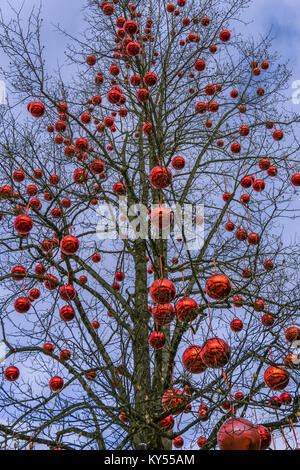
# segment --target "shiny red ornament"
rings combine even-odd
[[[205,70],[206,66],[206,63],[202,60],[197,60],[194,66],[195,70],[200,72],[201,71]]]
[[[23,314],[28,312],[31,306],[31,304],[27,297],[21,297],[17,299],[14,304],[14,307],[16,311]]]
[[[170,415],[160,421],[160,425],[163,430],[167,432],[172,430],[174,426],[174,419],[172,415]]]
[[[185,322],[191,322],[197,317],[198,313],[199,306],[197,302],[190,298],[185,298],[187,297],[184,298],[179,300],[176,304],[175,308],[178,320]]]
[[[173,440],[173,446],[178,449],[182,448],[184,444],[184,439],[179,436],[177,437]]]
[[[253,189],[258,192],[260,192],[264,190],[265,188],[265,182],[263,180],[259,179],[257,180],[255,180],[253,184]]]
[[[32,102],[28,104],[27,109],[31,114],[32,116],[37,118],[42,117],[45,113],[45,107],[42,103],[38,102]]]
[[[149,338],[149,343],[152,348],[156,349],[160,349],[164,347],[165,343],[165,338],[163,333],[161,332],[152,332]]]
[[[58,279],[54,276],[50,274],[46,274],[45,277],[48,279],[44,281],[44,283],[45,287],[49,290],[55,290],[58,286]]]
[[[241,392],[237,392],[235,395],[235,400],[242,400],[244,398],[244,394]]]
[[[260,449],[258,450],[265,450],[270,446],[271,442],[271,435],[268,429],[265,427],[261,425],[257,426],[257,428],[258,431],[260,436]]]
[[[207,368],[207,367],[202,360],[201,355],[201,346],[191,345],[184,352],[182,358],[182,362],[185,369],[190,372],[194,374],[198,374],[204,372]]]
[[[148,72],[150,73],[145,74],[144,78],[144,82],[146,85],[151,87],[156,85],[158,78],[156,74],[152,72]]]
[[[60,298],[65,301],[69,301],[74,300],[76,296],[76,292],[75,288],[71,285],[65,285],[61,287],[59,291]]]
[[[200,449],[206,444],[207,440],[206,438],[201,436],[201,437],[198,438],[197,443],[197,444]]]
[[[181,413],[182,413],[183,409],[178,411],[173,411],[173,409],[178,407],[184,404],[185,402],[185,397],[182,391],[178,389],[174,388],[175,389],[170,389],[165,392],[162,398],[162,404],[165,411],[172,411],[172,415],[177,415]]]
[[[273,316],[269,314],[266,314],[262,316],[261,321],[264,326],[268,327],[273,325],[274,323],[274,318]]]
[[[241,149],[241,145],[238,143],[233,143],[231,146],[231,151],[236,154],[240,153]]]
[[[243,330],[243,322],[239,319],[237,318],[231,321],[233,322],[230,323],[230,327],[233,332],[239,332]]]
[[[207,367],[214,368],[220,368],[225,366],[229,362],[230,358],[230,348],[226,342],[219,338],[215,337],[206,341],[202,348],[201,353],[201,358],[204,363]]]
[[[278,130],[276,130],[273,134],[273,139],[277,141],[279,141],[283,139],[284,135],[282,131]]]
[[[249,234],[247,239],[249,244],[254,246],[258,244],[260,239],[259,235],[255,233],[250,233],[252,234]]]
[[[9,367],[5,369],[4,374],[6,380],[12,382],[17,380],[20,374],[19,370],[17,367],[13,366],[9,366]]]
[[[64,321],[68,322],[74,319],[75,315],[74,309],[69,305],[66,305],[60,309],[60,318]]]
[[[226,42],[230,40],[231,34],[228,30],[222,30],[220,33],[219,38],[220,36],[221,41]]]
[[[40,291],[38,289],[34,288],[32,289],[31,289],[28,296],[28,300],[31,302],[37,300],[40,296]]]
[[[60,247],[62,252],[66,255],[72,255],[76,253],[78,251],[79,247],[79,242],[77,238],[71,235],[67,235],[61,240]]]
[[[165,229],[169,228],[172,222],[173,218],[172,213],[168,208],[161,206],[160,207],[156,207],[151,213],[150,220],[151,218],[151,224],[158,229]]]
[[[172,182],[173,177],[171,172],[170,169],[164,167],[158,166],[152,169],[149,176],[150,182],[155,188],[160,189],[166,189]]]
[[[99,174],[103,173],[103,172],[105,168],[104,163],[100,160],[93,160],[91,164],[90,165],[90,169],[93,174]]]
[[[120,282],[124,281],[125,277],[125,276],[124,272],[117,272],[115,275],[115,277],[116,281]]]
[[[268,175],[272,177],[275,177],[277,175],[278,171],[276,167],[274,166],[270,166],[268,170],[267,171]]]
[[[54,351],[54,346],[50,343],[46,343],[43,345],[43,349],[51,353],[55,352]]]
[[[288,372],[285,368],[281,368],[273,366],[271,366],[265,371],[264,378],[265,383],[271,390],[278,391],[282,390],[288,385],[290,376]]]
[[[245,419],[241,418],[232,418],[225,422],[221,427],[218,434],[218,444],[221,450],[259,450],[261,442],[260,435],[256,426],[249,421]]]
[[[237,240],[241,241],[245,241],[247,239],[248,235],[247,231],[244,229],[240,229],[236,232],[236,236]]]
[[[60,359],[62,361],[68,361],[71,357],[71,352],[68,350],[65,349],[60,352],[59,360]]]
[[[63,379],[57,376],[56,376],[52,378],[51,378],[49,382],[49,386],[51,390],[57,392],[61,391],[64,385],[64,383]]]
[[[127,54],[132,57],[135,57],[140,54],[141,50],[141,49],[140,45],[136,42],[132,42],[134,41],[128,43],[126,50]]]
[[[89,145],[88,141],[84,138],[80,138],[75,141],[75,147],[80,150],[83,151],[84,151],[88,150],[89,146]]]
[[[86,63],[90,66],[94,66],[96,63],[96,57],[91,55],[86,58]]]
[[[184,168],[186,163],[184,158],[180,156],[177,156],[173,158],[172,163],[172,167],[176,170],[180,170]]]
[[[25,180],[25,173],[21,170],[17,170],[13,172],[13,175],[12,175],[15,182],[21,182]]]
[[[124,196],[126,193],[126,188],[125,184],[121,182],[116,182],[113,187],[113,191],[116,195],[120,196]]]
[[[16,266],[11,270],[12,278],[12,279],[17,281],[22,280],[27,276],[27,273],[25,268],[21,266]]]
[[[95,253],[94,255],[93,253],[91,260],[95,263],[99,263],[101,260],[101,255],[99,253]]]
[[[146,89],[140,89],[137,93],[137,97],[140,102],[143,103],[147,102],[149,100],[150,96],[150,92]]]
[[[175,297],[176,292],[174,284],[169,280],[167,279],[159,279],[155,281],[154,281],[150,288],[150,295],[153,301],[160,304],[165,304],[172,301]]]
[[[300,173],[296,173],[292,176],[291,180],[292,184],[297,187],[300,186]]]
[[[212,298],[216,300],[222,300],[226,298],[230,293],[232,288],[230,279],[225,275],[221,274],[215,274],[208,279],[206,283],[206,293]]]
[[[264,266],[263,264],[265,270],[267,271],[271,271],[274,267],[274,265],[272,261],[270,260],[268,260],[264,262]]]
[[[295,341],[296,341],[300,340],[300,331],[298,327],[292,326],[293,327],[289,327],[285,332],[285,336],[287,341],[291,343]]]
[[[251,176],[248,176],[244,177],[241,181],[241,183],[240,183],[243,188],[250,188],[254,181],[254,177],[250,175]]]
[[[241,307],[243,303],[243,297],[239,296],[235,296],[233,299],[233,303],[235,307]]]
[[[152,311],[152,316],[156,324],[161,325],[167,325],[171,323],[175,316],[175,310],[173,306],[171,304],[167,303],[168,304],[159,304],[154,307]]]
[[[30,232],[33,227],[33,222],[31,218],[29,216],[25,215],[20,215],[15,219],[14,226],[18,233],[22,235],[26,235]]]
[[[96,371],[95,370],[91,370],[89,371],[85,374],[85,378],[90,381],[92,381],[96,379],[97,375]]]

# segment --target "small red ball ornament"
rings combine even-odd
[[[71,235],[67,235],[62,239],[60,244],[61,250],[65,255],[70,255],[74,254],[78,251],[79,247],[79,242],[77,238]]]
[[[245,419],[241,418],[232,418],[225,422],[220,429],[218,435],[218,443],[221,450],[259,450],[261,442],[260,435],[256,426],[249,421]]]
[[[17,299],[14,304],[14,307],[16,311],[23,314],[28,312],[31,306],[31,304],[27,297],[21,297]]]
[[[176,170],[180,170],[184,168],[186,163],[184,158],[180,156],[177,156],[173,158],[172,163],[172,167]]]
[[[182,448],[184,444],[184,439],[179,436],[177,437],[173,440],[173,446],[178,449]]]
[[[26,235],[30,232],[33,227],[33,222],[31,218],[29,216],[25,215],[20,215],[15,219],[14,226],[18,233],[22,235]]]
[[[197,443],[197,444],[200,449],[206,444],[207,440],[206,438],[201,436],[201,437],[198,438]]]
[[[174,388],[174,389],[167,390],[164,394],[162,398],[162,404],[165,411],[171,411],[175,408],[176,408],[185,403],[185,397],[182,391],[178,389]],[[173,415],[177,415],[181,413],[182,413],[183,409],[178,411],[172,412]]]
[[[150,182],[155,188],[160,189],[166,189],[172,182],[173,177],[171,172],[170,169],[164,167],[158,166],[152,169],[149,176]]]
[[[247,239],[249,244],[254,246],[258,244],[260,239],[259,235],[255,233],[250,233],[252,234],[249,234]]]
[[[290,376],[286,369],[273,366],[271,366],[265,371],[264,378],[265,383],[271,390],[278,391],[282,390],[288,385]]]
[[[293,326],[289,328],[285,331],[285,336],[287,341],[291,343],[294,341],[296,341],[300,340],[300,331],[298,327]]]
[[[60,298],[64,300],[65,301],[69,301],[74,300],[76,296],[76,292],[75,288],[71,285],[65,285],[61,287],[59,291]]]
[[[283,139],[284,135],[282,131],[278,130],[276,130],[273,134],[273,139],[277,141],[279,141]]]
[[[226,342],[219,338],[215,337],[206,341],[202,348],[201,353],[201,358],[204,363],[207,367],[214,368],[220,368],[224,366],[229,362],[230,358],[230,348]]]
[[[228,30],[222,30],[220,33],[219,38],[220,36],[221,41],[226,42],[230,40],[231,34]]]
[[[51,353],[55,352],[54,351],[54,346],[50,343],[46,343],[43,345],[43,349]]]
[[[120,196],[124,196],[126,193],[126,188],[125,184],[121,182],[116,182],[113,187],[113,191],[116,195]]]
[[[129,56],[134,57],[135,57],[140,54],[141,50],[141,49],[140,45],[136,42],[131,41],[127,46],[126,51]]]
[[[42,117],[45,113],[45,107],[42,103],[38,102],[32,102],[28,104],[27,109],[31,114],[32,116],[37,118]]]
[[[273,316],[269,314],[266,314],[262,316],[261,321],[264,326],[268,327],[273,325],[274,323],[274,318]]]
[[[20,373],[18,368],[14,366],[9,366],[11,367],[6,368],[4,372],[5,379],[8,381],[12,382],[17,380],[20,374]]]
[[[220,274],[215,274],[207,280],[206,285],[206,293],[212,298],[216,300],[222,300],[226,298],[230,293],[232,288],[230,280],[226,275]]]
[[[164,347],[165,343],[165,338],[163,333],[161,332],[152,332],[149,338],[149,343],[152,348],[156,349],[160,349]]]
[[[163,304],[171,302],[175,297],[176,292],[174,284],[169,280],[167,279],[159,279],[155,281],[154,281],[150,288],[150,295],[153,301],[160,304]]]
[[[173,306],[171,304],[167,303],[168,304],[159,304],[154,307],[152,311],[152,316],[156,324],[161,325],[167,325],[171,323],[175,316],[175,310]]]
[[[292,184],[297,187],[300,186],[300,175],[299,173],[295,173],[292,177],[291,180]]]
[[[49,386],[51,390],[57,392],[61,391],[64,385],[64,383],[63,379],[57,376],[56,376],[52,378],[51,378],[49,382]]]
[[[230,323],[230,327],[233,332],[239,332],[243,330],[243,322],[239,319],[237,318],[231,321],[233,322]]]
[[[260,436],[260,450],[265,450],[270,446],[271,442],[271,435],[268,429],[265,427],[261,425],[260,425],[256,427],[258,431]]]
[[[26,277],[27,273],[25,268],[21,266],[16,266],[11,270],[12,278],[12,279],[17,281],[22,280]]]
[[[74,309],[69,305],[66,305],[60,309],[60,318],[64,321],[68,322],[74,319],[75,315]]]

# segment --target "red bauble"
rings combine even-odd
[[[172,415],[170,415],[160,421],[160,425],[163,430],[167,432],[172,430],[174,426],[174,419]]]
[[[63,361],[68,361],[71,357],[71,352],[69,350],[63,349],[65,350],[62,350],[60,354],[59,359]]]
[[[144,82],[146,85],[151,87],[156,85],[158,78],[156,74],[152,72],[148,72],[150,73],[145,74],[144,78]]]
[[[46,343],[43,345],[43,349],[51,353],[55,352],[54,351],[54,346],[50,343]]]
[[[120,196],[124,196],[126,193],[126,188],[125,184],[121,182],[116,182],[113,187],[113,191],[116,195]]]
[[[94,160],[90,165],[90,169],[93,174],[99,174],[103,173],[103,172],[105,168],[104,163],[100,160]]]
[[[228,30],[222,30],[220,33],[219,38],[220,36],[221,41],[226,42],[230,40],[231,34]]]
[[[235,306],[236,307],[241,307],[243,303],[243,297],[239,296],[235,296],[233,299],[233,303]]]
[[[75,254],[78,250],[79,246],[79,242],[77,238],[71,235],[67,235],[62,239],[60,244],[61,250],[65,255],[71,255]]]
[[[29,311],[31,304],[27,297],[21,297],[17,299],[14,304],[14,307],[16,311],[23,314]]]
[[[11,367],[6,368],[4,372],[5,379],[11,382],[16,381],[18,378],[20,374],[19,370],[18,368],[14,366],[9,366]]]
[[[182,299],[181,299],[177,302],[175,307],[178,320],[191,322],[197,317],[198,313],[199,306],[196,301],[190,298],[184,298]]]
[[[243,330],[243,322],[239,319],[237,318],[231,321],[233,322],[230,323],[230,327],[233,332],[239,332]]]
[[[88,141],[84,138],[80,138],[75,141],[75,147],[80,150],[83,151],[84,151],[88,150],[89,146],[89,145]]]
[[[31,289],[28,296],[28,300],[31,302],[38,299],[40,296],[40,291],[38,289],[34,288],[32,289]]]
[[[300,331],[298,327],[293,326],[293,327],[288,328],[285,332],[285,336],[288,342],[292,343],[293,341],[300,340]]]
[[[32,102],[28,104],[27,109],[31,114],[32,116],[37,118],[42,117],[45,113],[45,107],[42,103],[38,102]]]
[[[226,223],[225,226],[226,231],[232,232],[235,228],[235,227],[234,223],[233,223],[229,221],[229,222]]]
[[[51,390],[57,392],[61,391],[64,385],[64,383],[63,379],[57,376],[56,376],[52,378],[51,378],[49,382],[49,386]]]
[[[59,292],[60,298],[64,300],[65,301],[69,301],[74,300],[76,296],[76,292],[75,288],[71,285],[65,285],[61,287]]]
[[[98,253],[96,253],[92,255],[92,258],[91,258],[94,263],[99,263],[101,260],[101,255]]]
[[[115,275],[115,277],[116,281],[120,282],[124,281],[125,277],[125,276],[124,272],[117,272]]]
[[[126,51],[129,56],[134,57],[140,54],[141,50],[141,49],[140,45],[136,42],[132,42],[134,41],[130,42],[129,43],[127,46]]]
[[[96,57],[91,55],[86,58],[86,63],[90,66],[94,66],[96,63]]]
[[[201,437],[198,438],[197,443],[197,444],[200,449],[206,444],[207,440],[206,438],[201,436]]]
[[[180,170],[184,168],[186,163],[184,158],[180,156],[177,156],[173,158],[172,163],[172,167],[176,170]]]
[[[16,266],[11,270],[12,278],[12,279],[17,281],[22,280],[26,277],[27,273],[25,268],[21,266]]]
[[[237,392],[235,395],[235,400],[240,400],[244,398],[244,394],[241,392]]]
[[[150,96],[150,92],[146,89],[140,89],[137,94],[137,96],[138,100],[142,103],[144,103],[148,101]]]
[[[167,303],[168,304],[159,304],[154,307],[152,312],[152,316],[156,324],[161,325],[167,325],[171,323],[175,316],[175,310],[173,306],[171,304]]]
[[[236,154],[240,153],[241,149],[241,145],[238,143],[233,143],[231,146],[231,151]]]
[[[175,408],[176,408],[185,403],[185,397],[182,391],[178,389],[174,388],[174,389],[167,390],[164,394],[162,398],[162,404],[165,411],[171,411]],[[173,415],[177,415],[183,412],[183,409],[175,412],[172,412]]]
[[[182,358],[182,362],[185,369],[190,372],[194,374],[198,374],[203,372],[205,371],[207,367],[203,362],[201,358],[201,346],[192,345],[187,348],[183,354]]]
[[[127,34],[131,36],[137,33],[139,28],[136,22],[132,20],[129,20],[125,22],[123,26]]]
[[[260,239],[259,235],[255,233],[250,233],[252,234],[249,234],[247,239],[249,244],[254,246],[258,244]]]
[[[182,448],[184,444],[184,440],[179,436],[177,437],[173,440],[173,446],[178,449]]]
[[[273,316],[269,314],[266,314],[262,316],[261,321],[264,326],[268,327],[273,325],[274,324],[274,320]]]
[[[76,184],[82,185],[84,184],[88,181],[89,177],[88,173],[84,170],[80,168],[78,168],[74,171],[73,175],[73,179]]]
[[[174,284],[169,280],[167,279],[159,279],[155,281],[154,281],[150,288],[150,295],[153,301],[160,304],[163,304],[171,302],[175,297],[176,292]]]
[[[244,177],[241,181],[241,183],[240,183],[243,188],[250,188],[254,181],[254,177],[251,175],[249,176]]]
[[[158,166],[152,169],[149,176],[150,182],[155,188],[160,189],[164,189],[168,187],[172,182],[173,177],[171,172],[170,169],[164,167]]]
[[[269,431],[266,427],[260,425],[256,427],[258,431],[260,436],[260,450],[266,450],[269,446],[271,442],[271,435]]]
[[[268,260],[264,262],[264,269],[267,271],[271,271],[274,267],[274,265],[272,261],[270,260]]]
[[[17,170],[13,172],[13,175],[12,175],[15,182],[20,182],[24,181],[25,177],[25,175],[23,171],[21,170]]]
[[[45,277],[47,277],[47,281],[46,279],[44,282],[45,287],[49,290],[55,290],[57,288],[58,284],[58,279],[54,276],[50,274],[46,274]]]
[[[284,135],[282,131],[278,130],[276,130],[273,134],[273,139],[277,141],[279,141],[283,139]]]
[[[272,177],[276,176],[278,172],[277,168],[274,166],[270,166],[268,170],[267,171],[268,175]]]
[[[194,66],[194,67],[196,70],[197,71],[201,71],[205,70],[206,66],[206,63],[202,60],[197,60]]]
[[[120,419],[123,423],[127,424],[125,423],[128,423],[129,420],[128,419],[125,412],[122,412],[120,415]]]
[[[288,385],[290,376],[289,375],[285,368],[281,368],[273,366],[271,366],[265,371],[264,378],[265,383],[271,390],[278,391],[282,390]]]
[[[263,180],[259,179],[257,180],[255,180],[253,184],[253,189],[258,192],[260,192],[264,190],[265,188],[265,182]]]
[[[69,305],[66,305],[60,309],[60,318],[65,321],[67,322],[71,321],[75,317],[75,313],[73,308]]]
[[[259,168],[262,170],[268,170],[268,169],[270,166],[270,160],[268,158],[264,158],[260,160],[259,164]]]
[[[299,173],[295,173],[292,177],[291,180],[292,184],[297,187],[300,186],[300,175]]]
[[[201,353],[201,358],[204,363],[209,367],[214,368],[220,368],[226,365],[230,359],[230,348],[226,342],[219,338],[215,337],[206,341],[202,348]]]
[[[230,279],[225,275],[221,274],[215,274],[208,279],[206,283],[206,293],[212,298],[216,300],[222,300],[226,298],[230,293],[232,288]]]
[[[85,378],[90,381],[92,381],[96,379],[97,374],[95,370],[91,370],[89,371],[85,374]]]
[[[20,215],[15,219],[14,226],[18,233],[22,235],[26,235],[30,232],[33,227],[33,222],[31,218],[26,215]]]
[[[260,435],[256,426],[249,421],[245,419],[241,418],[232,418],[223,424],[219,431],[218,438],[218,443],[221,450],[259,450],[261,442]]]
[[[239,229],[236,233],[236,236],[237,240],[241,241],[245,241],[247,239],[248,235],[247,231],[243,229]]]
[[[165,344],[165,338],[163,333],[161,332],[152,332],[149,338],[149,343],[152,348],[157,349],[162,349]]]
[[[282,393],[279,398],[282,404],[287,405],[288,405],[292,402],[292,398],[290,394],[285,392],[286,393]]]
[[[97,321],[93,321],[91,325],[94,330],[96,330],[100,328],[100,323]]]

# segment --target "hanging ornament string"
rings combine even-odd
[[[298,447],[298,443],[297,438],[294,427],[292,419],[290,417],[290,421],[294,437],[296,445],[296,449]]]
[[[184,293],[184,297],[186,297],[186,290],[185,286],[184,271],[184,266],[182,269],[182,278]]]
[[[235,417],[235,411],[233,402],[232,397],[230,385],[228,380],[226,372],[224,371],[222,374],[226,383],[227,387],[228,387],[230,400],[232,412],[234,417]]]
[[[212,322],[211,321],[210,306],[209,301],[207,305],[208,305],[209,320],[210,326],[210,328],[213,336]]]
[[[283,436],[286,448],[287,451],[288,449],[288,445],[286,437],[282,426],[280,429]]]

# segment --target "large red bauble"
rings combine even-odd
[[[137,33],[139,28],[136,22],[132,20],[129,20],[125,22],[123,27],[127,34],[131,36]]]
[[[236,232],[236,236],[237,240],[241,241],[245,241],[247,239],[248,235],[247,231],[244,229],[240,229]]]
[[[183,354],[182,358],[182,362],[185,369],[190,372],[194,374],[198,374],[203,372],[205,371],[207,367],[204,363],[201,358],[201,346],[192,345],[187,348]]]
[[[182,448],[184,444],[184,439],[179,436],[177,437],[173,440],[173,446],[178,449]]]
[[[298,173],[296,173],[292,176],[291,181],[293,185],[298,187],[299,185],[300,187],[300,174]]]
[[[116,182],[113,187],[113,191],[116,195],[121,196],[125,195],[126,193],[126,188],[125,184],[121,182]]]
[[[31,218],[29,216],[25,215],[20,215],[15,219],[14,226],[16,230],[17,230],[19,234],[23,235],[27,235],[31,230],[33,227],[33,222]]]
[[[293,341],[300,340],[300,329],[294,326],[289,328],[285,331],[285,336],[288,342],[292,343]]]
[[[180,321],[187,321],[191,322],[197,317],[198,313],[199,306],[196,301],[190,298],[183,298],[178,301],[175,306],[177,317]]]
[[[230,323],[230,327],[233,332],[238,332],[242,331],[243,327],[243,323],[240,319],[236,318]]]
[[[219,38],[220,36],[220,38],[223,42],[227,42],[230,38],[231,37],[231,33],[227,30],[222,30],[220,33]]]
[[[241,145],[238,143],[233,143],[231,146],[231,151],[236,154],[240,153],[241,149]]]
[[[42,117],[45,113],[45,107],[42,103],[38,102],[32,102],[28,104],[27,109],[31,114],[32,116],[37,118]]]
[[[161,206],[160,207],[156,207],[151,213],[150,220],[151,218],[151,224],[158,229],[165,229],[169,228],[171,224],[173,219],[172,213],[168,208]]]
[[[12,175],[15,182],[20,182],[24,181],[25,177],[25,175],[23,171],[21,170],[17,170],[13,172],[13,175]]]
[[[44,282],[45,287],[49,290],[55,290],[57,288],[58,284],[58,279],[54,276],[50,274],[48,274],[44,276],[47,277],[47,281],[46,279]]]
[[[66,305],[60,309],[60,318],[65,321],[67,322],[71,321],[75,317],[75,313],[73,308],[69,305]]]
[[[157,349],[162,349],[165,344],[165,338],[163,333],[161,332],[152,332],[149,338],[149,343],[152,348]]]
[[[278,391],[282,390],[288,385],[290,376],[288,372],[285,368],[281,368],[273,366],[271,366],[265,371],[264,378],[265,383],[271,390]]]
[[[159,325],[167,325],[171,323],[175,316],[175,310],[173,306],[171,304],[167,303],[168,304],[159,304],[154,307],[152,312],[152,316],[155,322]]]
[[[156,85],[158,78],[156,74],[152,72],[148,72],[150,73],[145,74],[144,78],[144,82],[146,85],[151,87]]]
[[[120,102],[121,98],[121,93],[117,90],[114,89],[110,91],[107,96],[108,101],[112,104],[118,104]]]
[[[77,238],[71,235],[67,235],[62,239],[60,244],[61,250],[64,254],[69,255],[71,255],[76,253],[79,247],[79,242]]]
[[[73,175],[73,179],[76,184],[82,185],[86,183],[88,181],[89,177],[88,172],[80,168],[78,168],[74,171]]]
[[[160,425],[163,430],[166,431],[171,431],[173,429],[174,425],[174,419],[172,415],[167,416],[167,417],[160,421]]]
[[[137,96],[138,100],[142,103],[145,103],[149,98],[150,96],[150,92],[146,89],[141,89],[137,92]]]
[[[14,304],[14,307],[16,311],[23,314],[29,311],[31,304],[27,297],[21,297],[17,299]]]
[[[84,138],[80,138],[76,140],[75,143],[76,148],[82,151],[84,151],[88,150],[89,146],[89,145],[88,141]]]
[[[262,316],[261,321],[264,326],[268,327],[273,325],[274,323],[274,318],[273,316],[269,314],[266,314]]]
[[[141,53],[141,48],[139,44],[137,42],[131,41],[133,42],[129,42],[129,44],[127,46],[126,51],[129,56],[134,57]]]
[[[169,280],[167,279],[159,279],[155,281],[154,281],[150,288],[150,295],[153,301],[160,304],[165,304],[170,302],[174,299],[176,292],[174,284]]]
[[[208,279],[206,283],[206,293],[212,298],[216,300],[222,300],[226,298],[230,293],[232,288],[230,279],[225,275],[221,274],[215,274]]]
[[[28,300],[31,302],[38,299],[40,296],[40,291],[38,289],[34,288],[32,289],[31,289],[28,296]]]
[[[162,404],[165,411],[172,411],[172,409],[176,408],[185,403],[185,397],[182,391],[174,388],[175,389],[170,389],[165,392],[162,398]],[[183,412],[183,409],[172,413],[173,415],[177,415]]]
[[[249,421],[245,419],[241,418],[232,418],[223,424],[219,431],[218,438],[218,444],[221,450],[259,450],[261,442],[260,435],[256,426]]]
[[[57,376],[56,376],[52,378],[51,378],[49,382],[49,386],[51,390],[57,392],[61,391],[64,385],[64,383],[63,379]]]
[[[270,260],[268,260],[264,262],[264,269],[267,271],[271,271],[273,269],[274,265],[272,261]]]
[[[160,189],[164,189],[168,187],[171,183],[173,178],[170,169],[163,167],[157,166],[152,169],[149,176],[150,182],[155,188]]]
[[[283,139],[284,135],[282,131],[278,130],[276,130],[273,134],[273,139],[277,141],[279,141]]]
[[[264,158],[260,160],[259,164],[259,168],[262,170],[268,170],[268,169],[270,166],[270,160],[268,158]]]
[[[27,273],[25,268],[21,266],[16,266],[11,270],[12,278],[12,279],[17,281],[22,280],[26,277]]]
[[[257,180],[255,180],[253,184],[253,189],[258,192],[260,192],[264,190],[265,188],[265,182],[263,180],[259,179]]]
[[[206,63],[202,60],[197,60],[194,66],[194,67],[196,70],[197,71],[203,71],[206,67]]]
[[[105,167],[103,162],[100,160],[95,160],[91,162],[90,169],[93,174],[99,174],[103,173]]]
[[[250,175],[251,176],[248,176],[244,177],[241,181],[241,183],[240,183],[243,188],[250,188],[254,181],[254,177]]]
[[[184,168],[185,166],[185,160],[184,158],[180,156],[177,156],[173,158],[172,163],[172,167],[176,170],[180,170]]]
[[[6,379],[7,380],[12,382],[17,380],[20,374],[19,370],[18,368],[14,366],[10,366],[4,371],[4,375]]]
[[[207,367],[214,368],[220,368],[226,365],[230,359],[230,347],[226,342],[219,338],[215,337],[206,341],[203,346],[201,352],[201,358],[204,363]]]
[[[74,300],[74,299],[76,296],[76,292],[75,288],[71,285],[65,285],[61,287],[59,291],[60,298],[64,300],[65,301],[69,301]]]
[[[260,425],[256,427],[258,431],[260,436],[260,450],[266,450],[269,446],[271,442],[271,435],[269,431],[266,427]]]

